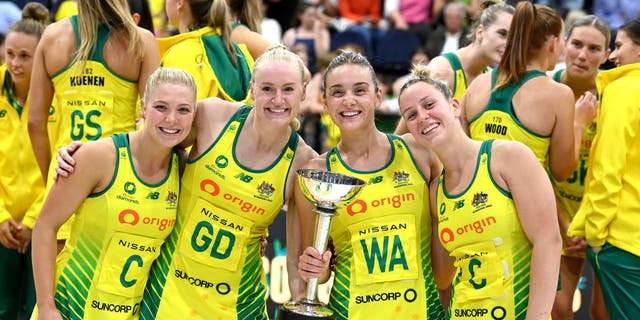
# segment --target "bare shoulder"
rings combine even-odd
[[[425,178],[430,181],[433,177],[437,175],[441,169],[440,162],[433,150],[420,144],[415,138],[412,134],[408,133],[401,136],[401,137],[406,143],[415,161],[422,172]]]
[[[538,99],[544,101],[558,101],[559,99],[566,100],[573,100],[573,92],[568,86],[562,83],[554,81],[553,79],[547,76],[542,76],[531,79],[524,84],[522,88],[522,92],[528,92],[526,93],[536,92],[536,95],[526,94],[522,94],[529,98]]]
[[[73,28],[70,19],[64,19],[59,21],[52,23],[46,27],[43,33],[40,41],[45,40],[56,39],[59,37],[67,37],[74,34]],[[71,39],[75,41],[75,37]]]
[[[233,115],[243,104],[239,102],[231,102],[215,97],[211,97],[202,100],[197,103],[197,116],[198,128],[201,124],[210,123],[222,123],[226,124]]]
[[[140,36],[145,47],[149,46],[153,46],[157,47],[158,46],[156,36],[148,30],[140,27],[137,27],[137,31]]]
[[[190,154],[190,158],[196,157],[210,146],[220,134],[234,114],[243,104],[230,102],[217,98],[207,98],[197,102],[196,114],[193,126],[194,130],[193,137],[195,137],[193,144]]]
[[[71,23],[69,19],[66,19],[53,23],[46,27],[39,42],[39,47],[43,55],[46,69],[49,74],[54,74],[71,62],[77,49],[76,38]]]
[[[491,73],[485,73],[480,75],[473,81],[471,83],[467,89],[462,99],[461,104],[462,110],[466,119],[470,121],[485,108],[489,100],[491,93]]]
[[[428,65],[431,73],[431,78],[439,80],[444,81],[452,88],[454,77],[453,69],[450,63],[445,57],[439,56],[432,59]]]
[[[494,140],[491,151],[491,160],[492,172],[495,169],[502,172],[524,171],[522,169],[533,163],[539,163],[535,155],[531,149],[522,143],[517,141],[501,140]]]
[[[319,157],[318,153],[312,148],[308,145],[306,143],[301,137],[298,137],[298,145],[295,154],[293,167],[297,169],[298,168],[302,168],[305,164],[309,163],[313,159]]]
[[[141,36],[143,40],[152,40],[155,42],[157,41],[155,35],[150,31],[146,29],[141,27],[137,27],[137,31],[140,36]]]
[[[113,176],[116,160],[116,148],[111,138],[107,138],[85,144],[74,153],[73,157],[76,161],[75,174],[71,176],[81,176],[90,180],[95,181],[96,188],[102,189],[106,186]]]

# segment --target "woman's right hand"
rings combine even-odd
[[[311,247],[307,247],[302,254],[299,259],[298,264],[298,271],[301,277],[306,281],[310,279],[317,278],[322,279],[327,275],[329,271],[331,258],[332,254],[331,251],[325,251],[322,255],[315,248]]]
[[[74,171],[75,161],[72,157],[76,150],[82,146],[82,141],[73,141],[68,145],[59,149],[57,156],[56,155],[57,164],[55,169],[54,180],[57,180],[58,177],[68,177]]]
[[[38,308],[38,320],[63,320],[63,317],[62,317],[60,312],[54,307],[52,308],[42,309]]]
[[[579,97],[575,104],[576,111],[575,112],[575,122],[581,125],[585,126],[592,122],[595,117],[596,117],[598,105],[597,97],[589,91],[586,91],[583,95]]]

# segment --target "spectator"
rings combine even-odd
[[[428,56],[433,57],[441,55],[448,52],[452,52],[468,44],[467,34],[468,30],[464,25],[466,17],[466,10],[463,3],[453,2],[446,5],[444,9],[444,25],[440,25],[430,34],[426,49]]]
[[[426,44],[428,39],[429,33],[431,29],[433,0],[384,0],[385,17],[389,19],[397,30],[407,30],[416,34],[419,38],[422,45]]]
[[[316,62],[318,56],[329,52],[330,38],[328,30],[324,22],[318,16],[316,6],[303,4],[298,11],[297,18],[299,22],[298,26],[289,29],[284,33],[283,42],[290,50],[297,44],[304,44],[307,52],[307,66],[312,74],[317,72],[318,68]]]

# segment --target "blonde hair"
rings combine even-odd
[[[283,44],[279,44],[271,47],[265,52],[258,57],[255,61],[254,66],[254,74],[265,64],[276,61],[279,61],[294,64],[298,67],[301,75],[301,81],[304,81],[305,75],[305,67],[304,63],[300,57],[291,51],[287,49]]]
[[[453,96],[451,91],[447,84],[442,81],[434,79],[430,77],[431,71],[426,65],[422,64],[414,65],[411,71],[411,77],[404,83],[399,92],[398,96],[398,100],[405,90],[406,90],[415,83],[422,82],[426,83],[434,87],[440,91],[444,96],[448,100],[452,99]]]
[[[111,31],[121,31],[121,41],[128,41],[129,46],[129,50],[136,58],[141,59],[144,57],[144,47],[142,39],[138,32],[138,28],[131,16],[127,1],[123,0],[84,0],[77,1],[78,9],[78,27],[80,35],[80,44],[74,61],[79,61],[86,62],[95,51],[98,39],[98,26],[102,23]]]
[[[161,68],[163,67],[157,69],[148,77],[142,99],[144,104],[148,103],[148,100],[152,94],[160,85],[168,83],[173,84],[181,85],[192,90],[194,103],[197,96],[197,87],[194,78],[188,73],[180,69],[170,68]]]

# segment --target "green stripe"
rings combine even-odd
[[[444,319],[444,311],[440,300],[432,270],[431,255],[431,237],[425,234],[422,235],[421,244],[420,257],[423,268],[424,285],[427,311],[427,319],[434,320]]]
[[[350,298],[350,281],[351,273],[350,275],[351,261],[349,260],[352,256],[352,248],[350,247],[345,250],[337,254],[336,253],[337,258],[333,285],[330,296],[329,306],[334,312],[336,320],[343,319],[349,319],[348,315]]]
[[[173,259],[180,233],[177,231],[182,229],[182,220],[177,218],[174,230],[165,241],[161,249],[160,254],[152,266],[148,282],[142,300],[140,310],[140,319],[143,320],[147,319],[151,320],[156,318],[157,313],[159,309],[164,287]]]
[[[239,289],[236,309],[237,315],[237,319],[268,319],[266,308],[266,285],[263,280],[264,271],[260,251],[260,240],[248,244],[247,251],[247,257],[242,272],[242,277],[239,283]]]
[[[530,271],[532,248],[531,244],[527,240],[522,240],[514,243],[512,255],[513,257],[513,268],[514,272],[513,279],[513,286],[515,319],[525,319],[526,315],[529,295]]]
[[[76,249],[74,250],[61,273],[56,288],[55,299],[57,308],[66,314],[68,319],[82,319],[84,315],[84,309],[86,305],[86,300],[95,274],[95,270],[98,260],[100,251],[98,242],[94,239],[87,237],[83,237],[78,240]]]

